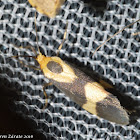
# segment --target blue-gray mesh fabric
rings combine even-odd
[[[50,19],[44,15],[37,13],[37,29],[38,43],[42,53],[48,56],[52,56],[56,55],[57,50],[62,41],[66,26],[68,22],[67,37],[59,55],[63,60],[68,60],[81,67],[87,67],[87,74],[89,69],[89,68],[110,81],[120,92],[123,96],[131,98],[131,101],[136,102],[139,106],[140,98],[140,34],[133,36],[133,33],[140,31],[140,23],[137,23],[116,36],[96,52],[94,56],[92,56],[93,53],[98,46],[110,36],[127,25],[140,18],[140,9],[139,0],[124,0],[108,1],[107,5],[101,13],[97,11],[91,4],[78,0],[67,0],[61,8],[60,13],[54,19]],[[13,89],[19,94],[18,100],[13,101],[16,107],[15,111],[23,116],[32,120],[44,137],[58,139],[75,139],[79,140],[86,139],[88,140],[93,139],[140,139],[140,118],[137,118],[135,122],[127,126],[120,125],[98,118],[79,107],[76,103],[73,102],[54,86],[49,86],[46,90],[46,93],[52,97],[48,100],[48,105],[45,110],[41,110],[45,104],[45,97],[43,93],[42,86],[44,83],[49,82],[47,78],[46,79],[41,71],[34,70],[31,68],[27,68],[14,58],[9,58],[10,56],[17,55],[34,55],[31,49],[19,48],[19,45],[24,47],[30,45],[37,49],[35,26],[35,9],[25,0],[1,0],[0,3],[0,80],[2,84],[8,88]],[[31,58],[21,58],[22,61],[27,64],[36,65],[35,61]],[[131,104],[125,97],[124,102]]]

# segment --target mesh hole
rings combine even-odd
[[[132,12],[129,8],[128,11],[128,15],[132,18],[136,18],[136,15],[138,14],[134,13],[133,14],[133,10]]]
[[[13,10],[14,7],[13,4],[7,4],[4,6],[4,10]]]
[[[80,5],[77,3],[73,3],[70,5],[70,9],[77,9],[75,10],[79,9]]]
[[[138,50],[140,50],[138,46],[136,46],[133,42],[131,45],[131,50],[135,52],[135,53],[138,52],[140,51]]]
[[[97,65],[95,65],[95,71],[99,72],[100,74],[104,75],[104,70],[101,66]]]
[[[86,28],[83,29],[83,34],[88,37],[92,37],[91,36],[92,31],[90,31]]]
[[[105,22],[106,21],[110,21],[111,17],[111,15],[109,15],[105,14],[104,17]]]
[[[121,23],[121,19],[117,18],[119,17],[113,16],[113,22],[117,24],[118,25],[122,24]]]
[[[80,40],[81,45],[85,47],[88,47],[89,46],[87,41],[82,38]],[[80,51],[80,49],[78,47],[79,51]],[[82,51],[83,50],[81,50],[81,51]]]
[[[12,16],[9,14],[3,14],[1,18],[1,20],[6,20],[10,21]]]
[[[103,37],[99,32],[95,32],[95,38],[100,41],[103,41]]]
[[[24,7],[21,8],[17,8],[16,14],[24,14],[24,16],[26,12],[26,8],[22,8]]]
[[[137,58],[135,56],[131,55],[130,56],[128,59],[132,62],[134,62],[132,63],[136,62]]]

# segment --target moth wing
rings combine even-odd
[[[34,7],[41,13],[47,15],[47,16],[52,18],[55,17],[59,10],[61,5],[63,4],[65,0],[28,0],[30,4]]]
[[[81,93],[79,93],[71,91],[66,90],[61,88],[62,91],[66,93],[65,94],[71,98],[74,102],[78,104],[83,108],[89,112],[101,118],[103,118],[112,122],[114,122],[120,124],[129,124],[129,117],[125,110],[123,108],[120,104],[119,100],[114,96],[111,94],[109,93],[105,95],[108,95],[104,98],[101,99],[103,100],[96,101],[94,97],[94,100],[92,97],[94,96],[90,96],[91,92],[90,94],[89,92],[89,96],[86,96]],[[103,92],[108,92],[104,90],[103,88]],[[99,94],[98,92],[96,95]],[[103,95],[98,96],[99,97]]]

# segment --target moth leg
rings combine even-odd
[[[105,89],[109,89],[113,88],[113,86],[103,80],[99,80],[99,82]]]
[[[140,33],[140,32],[136,32],[131,34],[134,36],[139,35]]]
[[[41,69],[32,65],[28,65],[26,64],[21,60],[19,60],[20,63],[26,67],[27,67],[37,70],[41,70]],[[17,58],[21,56],[13,56],[9,58],[14,58],[19,59]],[[25,55],[25,57],[26,57],[26,56]]]
[[[52,85],[51,81],[50,83],[45,83],[43,86],[43,92],[46,99],[45,106],[44,105],[43,110],[47,107],[48,102],[48,98],[47,94],[45,90],[45,88],[51,85]],[[49,96],[49,98],[50,98],[50,97]]]
[[[68,24],[67,22],[65,32],[63,38],[63,40],[58,49],[56,56],[58,56],[60,51],[61,50],[64,43],[66,39],[67,31]]]
[[[13,44],[15,46],[13,47],[19,48],[23,48],[32,50],[35,55],[36,56],[37,56],[37,52],[35,50],[32,46],[24,46],[26,47],[21,46],[19,47]]]

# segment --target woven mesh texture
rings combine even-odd
[[[36,25],[37,25],[38,42],[42,53],[49,56],[54,56],[58,48],[62,41],[66,26],[68,21],[67,38],[60,53],[60,57],[65,60],[68,60],[81,67],[87,67],[86,72],[90,69],[105,77],[109,81],[119,90],[122,96],[127,97],[122,100],[127,104],[131,104],[133,102],[134,108],[138,110],[140,106],[140,34],[132,37],[132,33],[140,31],[140,23],[135,24],[118,35],[108,42],[92,57],[93,50],[111,35],[125,26],[140,18],[140,9],[139,0],[126,0],[108,1],[107,5],[102,15],[91,7],[91,4],[86,4],[85,1],[75,0],[67,0],[60,10],[60,14],[53,19],[50,19],[38,13]],[[137,118],[134,123],[127,126],[123,126],[101,119],[100,119],[84,110],[75,103],[73,102],[54,86],[51,86],[46,89],[47,94],[52,96],[48,101],[48,105],[45,110],[41,110],[45,103],[45,99],[42,88],[42,85],[49,81],[44,76],[42,72],[25,67],[14,58],[7,58],[14,55],[33,55],[32,51],[28,49],[16,47],[14,46],[23,46],[32,45],[37,51],[35,27],[34,21],[35,19],[35,11],[26,0],[1,0],[0,3],[0,81],[7,87],[14,90],[19,93],[18,100],[13,101],[16,107],[16,112],[21,113],[25,118],[30,118],[37,127],[37,128],[47,139],[76,139],[80,140],[85,139],[89,140],[92,139],[140,139],[140,118]],[[31,58],[20,58],[25,63],[35,65],[35,61]],[[132,102],[128,102],[128,97]]]

